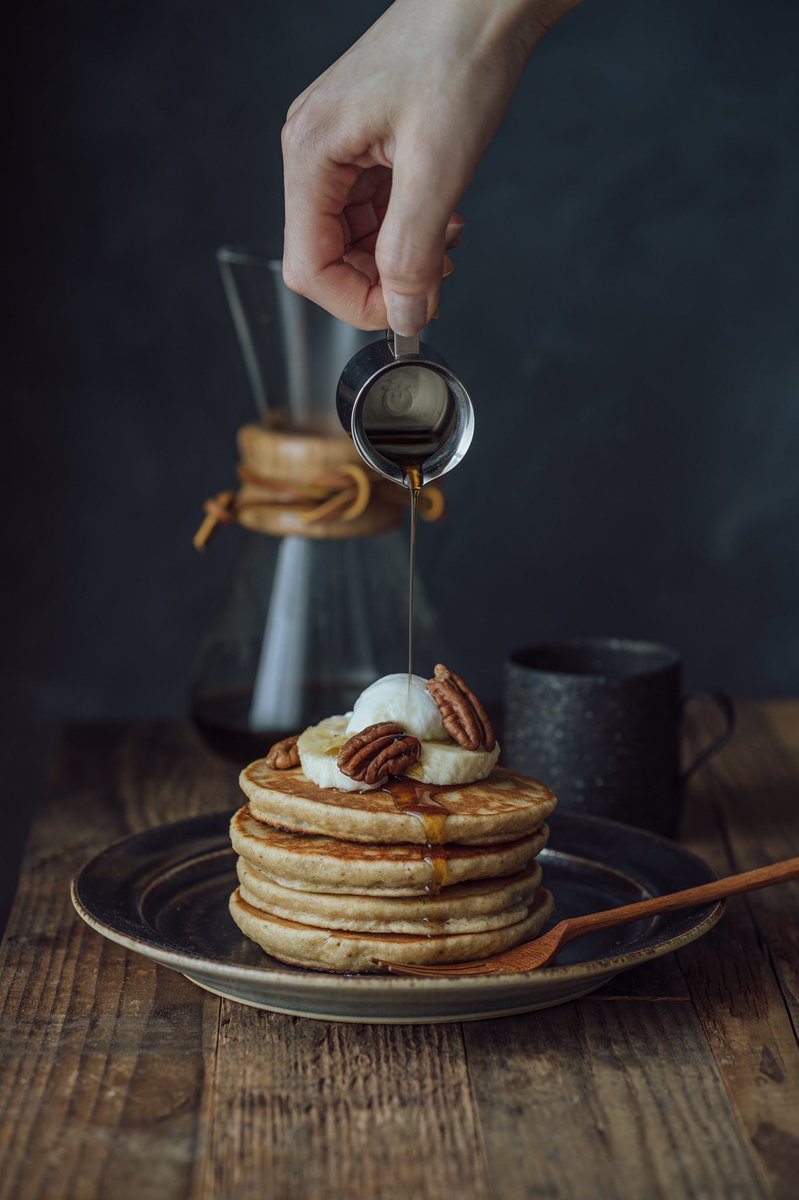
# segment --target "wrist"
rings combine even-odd
[[[521,58],[518,66],[523,66],[543,36],[567,13],[581,4],[582,0],[438,0],[437,8],[439,18],[444,18],[445,28],[450,29],[454,41],[462,44],[464,52],[472,53],[481,45],[487,49],[500,46]]]
[[[455,25],[465,22],[464,31],[470,27],[474,35],[492,43],[513,41],[526,59],[546,33],[567,13],[580,4],[582,0],[448,0]]]

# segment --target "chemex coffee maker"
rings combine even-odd
[[[210,496],[194,545],[202,550],[220,526],[235,526],[240,549],[223,602],[202,641],[195,663],[190,710],[207,743],[240,763],[262,755],[272,743],[330,715],[349,711],[362,690],[380,676],[405,669],[409,622],[407,515],[411,499],[423,520],[436,521],[444,512],[443,492],[434,481],[462,459],[472,438],[473,414],[467,391],[432,348],[391,332],[383,339],[359,332],[288,289],[283,283],[280,259],[250,248],[224,247],[218,260],[258,414],[238,430],[238,487]],[[422,584],[416,580],[413,657],[425,674],[449,652]],[[423,490],[402,487],[411,473]],[[336,417],[335,396],[340,418],[351,438],[344,435]]]

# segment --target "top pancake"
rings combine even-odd
[[[365,792],[344,792],[337,789],[322,789],[307,779],[300,768],[285,771],[271,770],[262,758],[251,764],[240,774],[240,785],[248,799],[253,816],[276,827],[297,832],[320,834],[357,842],[490,845],[518,839],[538,829],[557,805],[553,792],[539,782],[497,766],[487,779],[465,785],[439,786],[417,783],[408,779],[391,779],[383,789]]]

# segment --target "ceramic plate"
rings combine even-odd
[[[236,885],[235,858],[227,837],[229,811],[180,821],[140,833],[113,844],[86,865],[72,884],[72,899],[78,914],[93,928],[111,940],[182,973],[198,985],[235,1001],[283,1013],[321,1019],[370,1023],[418,1023],[498,1017],[556,1005],[588,993],[619,972],[679,948],[710,930],[724,911],[722,903],[674,913],[584,937],[566,946],[552,967],[518,975],[443,979],[337,975],[286,966],[265,954],[241,934],[227,912],[228,896]],[[708,882],[716,876],[702,860],[665,839],[599,818],[559,812],[552,818],[550,846],[539,855],[546,885],[555,895],[557,919],[613,907]]]

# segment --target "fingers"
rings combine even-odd
[[[358,234],[369,228],[374,216],[369,211],[372,201],[368,186],[360,181],[365,173],[362,168],[333,161],[326,153],[314,131],[305,128],[300,114],[286,125],[283,141],[286,220],[285,225],[283,273],[287,286],[315,301],[340,319],[364,329],[377,329],[385,326],[384,306],[374,270],[363,271],[363,259],[351,257],[353,239],[347,213],[350,197],[355,195],[356,201],[351,219]],[[378,196],[380,180],[376,178],[372,194]]]
[[[453,213],[447,226],[446,231],[445,244],[448,249],[455,248],[462,244],[462,234],[465,224],[465,218],[459,213]]]
[[[344,257],[344,262],[353,266],[363,275],[369,280],[370,287],[379,284],[379,275],[374,258],[374,254],[357,248],[348,252]]]
[[[389,327],[405,336],[416,335],[437,312],[445,259],[445,250],[459,235],[462,223],[453,220],[453,209],[462,189],[457,173],[447,169],[449,165],[434,154],[422,153],[415,147],[405,152],[398,146],[393,167],[392,187],[388,206],[376,244],[375,257],[380,276]],[[450,186],[442,186],[441,180],[446,180]]]
[[[414,333],[437,314],[442,280],[453,268],[445,252],[459,244],[464,220],[454,208],[455,197],[430,184],[448,169],[440,162],[426,170],[424,158],[436,159],[433,154],[396,155],[393,169],[385,165],[358,166],[335,159],[319,136],[318,119],[309,130],[302,114],[296,116],[284,131],[286,214],[284,250],[284,278],[288,286],[315,301],[346,322],[367,330],[391,326]],[[387,296],[393,298],[394,312],[388,312]],[[424,199],[432,193],[434,204]]]

